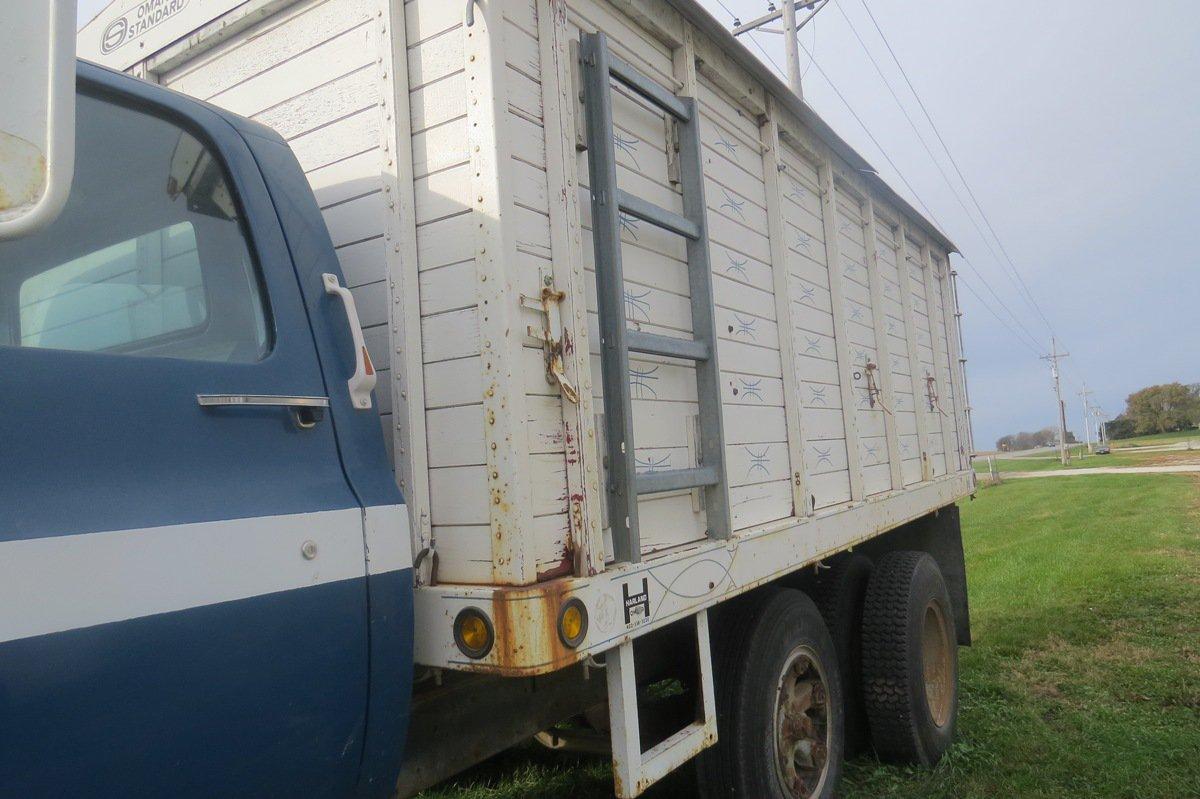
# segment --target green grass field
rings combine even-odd
[[[1066,469],[1077,469],[1136,466],[1177,463],[1200,463],[1200,449],[1192,451],[1139,451],[1136,447],[1123,450],[1115,448],[1110,455],[1084,455],[1079,448],[1073,449],[1070,463],[1064,468],[1057,456],[1045,457],[1030,457],[996,458],[995,462],[999,472],[1027,472]],[[973,463],[976,473],[983,475],[988,474],[987,458],[977,456]]]
[[[1200,797],[1200,484],[1187,475],[1099,475],[1068,481],[1022,480],[982,489],[975,501],[963,504],[963,517],[975,646],[960,651],[961,699],[958,740],[948,755],[933,771],[885,766],[868,756],[848,763],[840,795],[846,799],[956,797],[1163,797]],[[600,757],[566,758],[532,748],[519,747],[423,795],[427,799],[600,799],[612,796],[608,763]],[[658,799],[693,796],[691,774],[676,774],[646,795]]]
[[[1170,444],[1190,440],[1200,442],[1200,430],[1195,429],[1185,431],[1157,434],[1117,440],[1111,442],[1113,448],[1137,447]]]

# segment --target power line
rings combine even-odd
[[[817,21],[814,17],[811,22],[812,35],[812,56],[809,63],[804,69],[801,76],[802,78],[807,77],[808,72],[811,70],[815,56],[815,52],[817,39]]]
[[[1004,245],[949,148],[945,140],[891,45],[865,0],[859,0],[913,95],[946,153],[949,160],[988,229],[992,234],[1004,255],[1013,274],[1024,290],[1025,297],[1053,335],[1053,326],[1036,301]]]
[[[861,117],[808,49],[801,42],[800,46],[811,59],[811,64],[825,80],[905,186],[915,200],[934,223],[941,227],[941,223]],[[1027,348],[1037,357],[1041,357],[1041,353],[1036,344],[1037,340],[1024,326],[1016,315],[1000,297],[979,269],[963,255],[963,261],[1024,333],[1025,338],[999,315],[984,298],[968,284],[964,283],[971,292],[988,311]],[[754,32],[750,32],[750,39],[779,73],[785,72],[782,68],[756,38]],[[718,4],[737,22],[739,17],[721,0],[717,0]]]
[[[884,158],[928,216],[940,227],[936,217],[889,155],[886,150],[878,140],[822,67],[814,58],[812,65],[826,81],[837,96],[842,102]],[[808,50],[801,45],[807,54],[812,57]]]
[[[919,93],[916,89],[877,20],[871,11],[865,0],[859,0],[908,86],[972,202],[995,241],[1004,257],[1003,262],[996,254],[987,238],[976,223],[974,217],[951,182],[923,136],[890,84],[879,65],[847,14],[839,5],[838,9],[866,54],[922,145],[949,187],[975,229],[993,257],[1000,265],[1019,295],[1026,301],[1050,331],[1053,338],[1057,338],[1057,333],[1035,298],[974,192]],[[1027,336],[1036,343],[1036,339],[999,297],[977,268],[964,256],[963,260],[971,266],[974,272]],[[1003,321],[1000,317],[971,286],[966,286],[998,321]],[[1064,370],[1063,374],[1069,383],[1078,389],[1078,384],[1070,373]],[[1051,362],[1055,364],[1056,382],[1059,371],[1056,359]],[[1009,331],[1016,334],[1012,327],[1005,323]],[[845,104],[845,100],[835,88],[836,92]],[[911,192],[913,187],[905,181]],[[825,79],[833,86],[826,74]],[[936,221],[936,217],[931,213],[931,217]],[[1036,346],[1032,349],[1037,352]]]
[[[839,4],[837,8],[866,55],[897,106],[914,132],[925,151],[940,173],[942,178],[963,210],[968,219],[994,259],[999,263],[1001,259],[996,253],[986,235],[975,220],[973,215],[920,130],[902,102],[871,51],[859,33],[853,22]],[[1012,310],[1005,304],[987,281],[981,277],[981,281],[1004,307],[1014,321],[1032,341],[1037,340],[1024,325]],[[971,268],[978,273],[978,269],[971,263]]]
[[[925,202],[861,117],[818,62],[814,58],[813,65],[845,106],[899,178],[915,200],[935,224],[942,228],[942,223]],[[1020,321],[1018,317],[999,295],[979,269],[964,255],[962,259],[1001,306],[1031,341],[1036,342],[1037,340]],[[801,48],[808,52],[801,43]]]
[[[943,167],[940,160],[934,154],[924,135],[914,121],[868,46],[860,34],[857,27],[839,4],[838,10],[882,81],[897,106],[914,132],[923,148],[941,175],[944,181],[960,205],[983,242],[995,259],[999,262],[999,258],[987,237],[982,230]]]
[[[839,10],[896,103],[993,258],[997,261],[1020,295],[1033,309],[1052,334],[1052,341],[1057,337],[1052,325],[1036,301],[954,157],[941,133],[878,22],[864,1],[860,0],[937,138],[984,223],[999,247],[1004,259],[999,258],[942,166],[849,17],[839,5]],[[1012,319],[1017,327],[1011,325],[966,281],[961,281],[976,299],[1018,341],[1036,357],[1049,360],[1054,368],[1056,391],[1059,377],[1057,346],[1052,344],[1050,355],[1042,355],[1036,339],[994,289],[980,270],[964,255],[960,254],[963,261]],[[815,58],[814,53],[797,40],[797,45],[808,55],[810,62],[804,73],[815,67],[932,221],[940,227],[941,223],[863,120]],[[781,76],[786,72],[750,31],[750,40]],[[1059,394],[1060,447],[1065,458],[1065,407]],[[716,0],[738,26],[740,18],[721,0]],[[1068,373],[1066,377],[1071,384],[1075,382]]]
[[[1026,347],[1036,357],[1041,357],[1040,351],[1033,347],[1014,330],[975,290],[968,281],[962,280],[960,275],[960,283],[967,288],[976,299],[1007,329],[1012,333],[1016,340]]]

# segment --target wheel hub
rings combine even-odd
[[[824,784],[829,751],[830,713],[826,680],[814,652],[807,647],[799,647],[788,658],[779,679],[776,702],[775,722],[776,761],[777,775],[785,792],[797,799],[806,799],[819,793]]]
[[[923,675],[927,704],[934,722],[939,727],[944,727],[950,719],[953,693],[953,670],[951,664],[951,646],[946,617],[937,601],[933,600],[926,606],[922,626],[922,647]]]

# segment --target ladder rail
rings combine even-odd
[[[708,236],[698,104],[694,98],[678,97],[610,53],[603,33],[581,35],[580,58],[582,64],[601,345],[602,382],[605,402],[609,518],[616,561],[639,562],[641,557],[637,496],[682,489],[703,488],[708,537],[724,539],[732,535],[725,462],[720,373],[717,358],[717,337]],[[628,379],[630,351],[695,362],[700,427],[698,461],[695,467],[639,475],[635,472],[632,399]],[[689,280],[693,338],[689,340],[628,329],[624,305],[624,283],[620,231],[621,214],[631,215],[685,239]],[[672,117],[677,130],[683,214],[677,214],[618,188],[610,87],[614,79]]]
[[[700,235],[686,241],[693,333],[694,338],[706,340],[710,347],[710,357],[696,365],[700,436],[700,451],[703,464],[717,470],[717,486],[703,492],[709,538],[728,539],[732,534],[725,458],[721,382],[717,353],[717,339],[713,284],[709,250],[706,201],[704,189],[703,156],[699,125],[699,107],[696,98],[685,98],[691,114],[691,122],[678,124],[680,174],[684,215],[698,225]]]
[[[586,102],[585,107],[598,310],[601,344],[602,385],[607,426],[608,494],[614,556],[617,561],[636,562],[640,560],[640,539],[637,514],[637,496],[631,481],[635,471],[632,400],[627,374],[628,355],[627,328],[624,307],[624,282],[620,236],[620,210],[616,201],[617,176],[610,90],[611,61],[604,35],[585,35],[581,36],[580,53]]]

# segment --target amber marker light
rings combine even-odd
[[[483,611],[474,607],[468,607],[459,612],[455,619],[453,628],[455,642],[464,655],[472,659],[482,659],[491,651],[495,641],[494,627]]]
[[[576,597],[567,601],[561,608],[558,619],[558,630],[560,639],[565,646],[573,649],[578,647],[583,641],[586,636],[588,625],[588,618],[586,609],[582,601]]]

